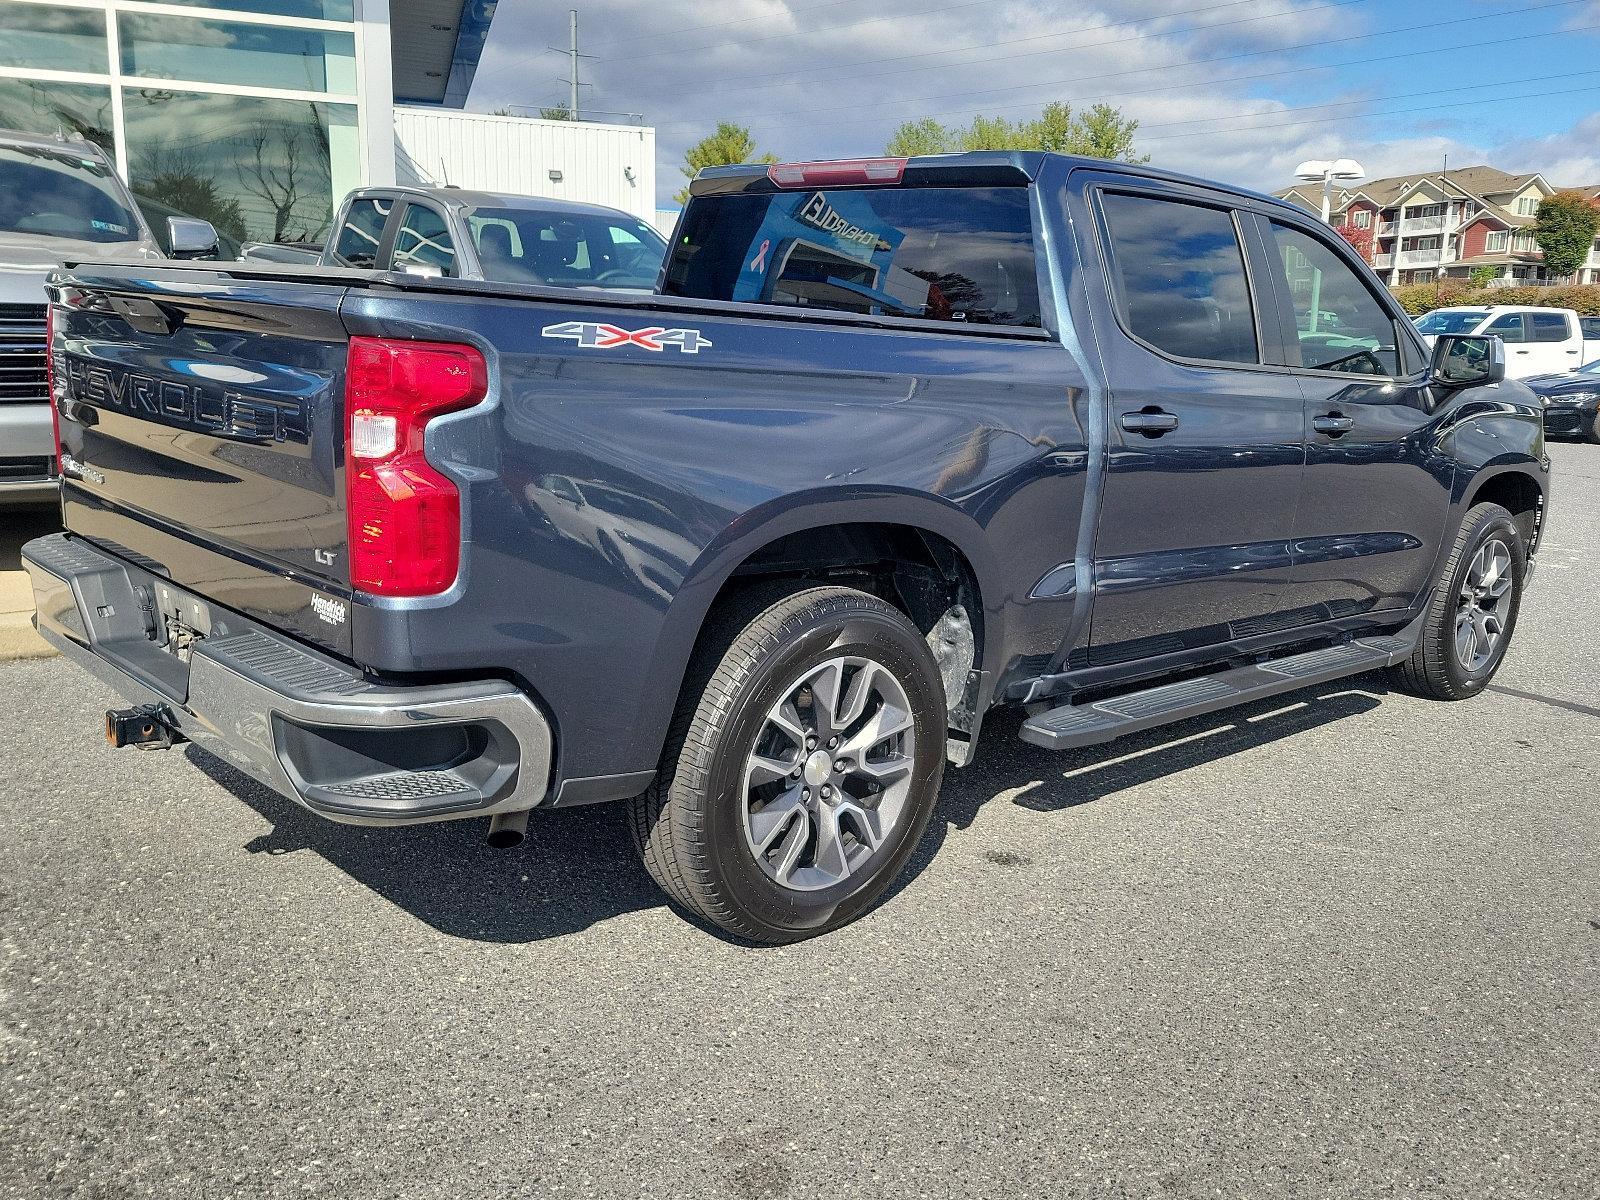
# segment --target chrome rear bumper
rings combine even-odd
[[[171,727],[253,778],[332,820],[362,824],[401,824],[490,815],[532,807],[543,801],[549,788],[552,748],[550,725],[528,695],[502,679],[409,686],[372,680],[354,668],[237,614],[180,591],[146,570],[71,535],[55,534],[26,543],[22,558],[32,577],[39,631],[46,639],[133,704],[162,706]],[[210,632],[192,643],[186,661],[158,643],[156,587],[207,613]]]

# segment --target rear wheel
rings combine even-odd
[[[832,930],[866,911],[901,870],[927,825],[942,778],[946,713],[940,673],[922,635],[904,615],[869,593],[821,586],[774,599],[769,593],[735,609],[709,635],[689,676],[657,783],[632,802],[632,830],[647,869],[669,897],[691,912],[741,937],[764,942],[787,942]]]
[[[1456,700],[1469,698],[1483,689],[1496,673],[1509,646],[1519,609],[1526,558],[1521,536],[1510,513],[1498,504],[1478,504],[1468,512],[1434,590],[1416,648],[1409,659],[1390,670],[1391,681],[1404,690],[1429,698]]]

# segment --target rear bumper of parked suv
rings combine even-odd
[[[32,577],[39,631],[48,641],[148,714],[154,725],[193,741],[263,784],[338,822],[389,825],[483,816],[529,808],[543,801],[549,786],[552,751],[551,727],[529,697],[509,682],[494,679],[421,685],[380,683],[265,626],[194,596],[80,538],[57,533],[25,544],[22,558]],[[172,648],[187,642],[183,655]]]

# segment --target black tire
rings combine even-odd
[[[1600,408],[1598,408],[1591,422],[1585,439],[1591,443],[1596,444],[1600,444]]]
[[[947,716],[941,676],[922,634],[903,614],[869,593],[828,585],[784,592],[758,591],[727,608],[707,631],[689,672],[655,783],[631,803],[631,829],[645,867],[669,898],[686,911],[740,938],[763,943],[791,942],[833,930],[862,914],[876,902],[912,854],[935,807],[944,765]],[[897,818],[879,846],[860,859],[861,866],[823,890],[798,891],[781,885],[764,871],[747,836],[746,760],[764,733],[769,711],[807,672],[842,655],[859,655],[886,669],[905,694],[913,721],[914,747],[908,754],[910,787]]]
[[[1498,671],[1513,637],[1521,599],[1526,566],[1526,550],[1520,533],[1510,513],[1498,504],[1484,503],[1473,506],[1465,516],[1454,545],[1440,571],[1416,647],[1409,659],[1389,669],[1389,678],[1394,687],[1421,697],[1451,701],[1467,699],[1482,691]],[[1481,664],[1471,668],[1456,650],[1457,621],[1462,609],[1462,590],[1478,551],[1497,539],[1509,550],[1511,586],[1502,617],[1503,630],[1492,652]]]

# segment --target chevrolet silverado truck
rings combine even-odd
[[[1264,196],[1145,168],[1043,153],[990,154],[721,168],[700,174],[653,296],[330,268],[80,263],[51,278],[51,371],[60,432],[65,532],[26,545],[41,633],[123,697],[104,729],[113,745],[195,744],[328,819],[371,826],[486,817],[492,843],[519,841],[532,810],[624,800],[644,866],[681,910],[748,940],[780,943],[831,929],[867,910],[906,864],[934,811],[945,764],[970,762],[991,709],[1020,706],[1023,741],[1061,751],[1361,672],[1386,669],[1393,686],[1445,701],[1473,697],[1492,679],[1510,645],[1550,491],[1538,403],[1506,374],[1498,339],[1441,335],[1430,356],[1405,314],[1346,242],[1299,210]]]

